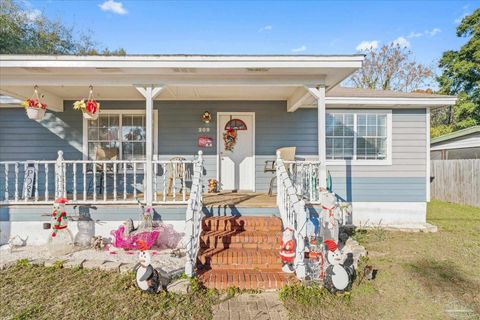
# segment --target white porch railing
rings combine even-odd
[[[137,203],[137,199],[145,200],[144,169],[147,164],[146,160],[64,160],[62,151],[59,151],[57,160],[37,161],[0,161],[0,203],[16,205],[23,204],[50,204],[55,198],[62,197],[69,199],[71,203],[106,204],[130,204]],[[187,204],[187,191],[192,174],[194,164],[193,160],[164,161],[154,160],[153,165],[154,170],[153,203],[158,204]]]
[[[187,239],[186,254],[187,259],[185,267],[185,272],[189,277],[193,276],[199,249],[200,236],[202,225],[203,211],[202,213],[203,203],[203,160],[202,151],[198,151],[198,158],[194,163],[194,170],[192,185],[186,213],[185,239]]]
[[[311,204],[320,204],[320,178],[321,162],[317,160],[296,160],[294,161],[284,161],[287,168],[287,172],[296,190],[296,193]]]
[[[305,252],[306,222],[307,224],[308,214],[304,200],[299,197],[285,166],[285,162],[280,157],[280,151],[277,154],[277,159],[275,163],[276,167],[277,181],[277,205],[279,209],[284,228],[288,227],[294,230],[294,233],[296,241],[296,253],[294,261],[294,266],[296,274],[299,279],[305,278],[306,272],[306,268],[304,260]]]

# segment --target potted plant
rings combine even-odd
[[[29,99],[25,100],[20,104],[25,107],[27,115],[29,119],[36,120],[42,120],[45,114],[47,106],[47,104],[41,103],[39,97],[38,92],[38,88],[39,87],[35,86],[33,96]]]
[[[85,119],[92,120],[96,120],[98,117],[99,112],[100,108],[100,103],[95,100],[94,97],[93,92],[93,88],[91,85],[90,88],[89,95],[87,99],[83,99],[76,101],[73,105],[74,110],[80,110],[83,112],[83,116]]]

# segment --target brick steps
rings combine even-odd
[[[199,278],[205,286],[211,288],[224,289],[230,287],[237,287],[241,289],[277,289],[283,287],[292,276],[281,272],[282,265],[279,253],[279,245],[282,238],[282,224],[280,219],[276,217],[210,217],[204,219],[202,223],[202,232],[200,238],[200,250],[197,265]]]
[[[285,274],[277,270],[267,270],[212,270],[204,271],[199,273],[199,279],[207,288],[226,289],[230,287],[234,287],[242,289],[258,289],[262,290],[271,289],[279,289],[291,281],[295,281],[294,277],[289,274]]]

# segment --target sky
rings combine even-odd
[[[40,14],[52,19],[59,19],[79,32],[90,30],[100,46],[112,49],[123,48],[130,54],[174,54],[178,53],[195,54],[352,54],[361,52],[366,48],[394,42],[409,48],[418,61],[431,66],[435,66],[445,50],[457,50],[466,40],[455,36],[455,28],[463,17],[480,7],[480,1],[306,1],[160,1],[120,0],[23,0],[25,8],[34,16]]]

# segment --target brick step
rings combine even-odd
[[[238,249],[234,248],[224,249],[216,248],[214,249],[208,249],[200,253],[199,258],[200,264],[196,266],[200,269],[246,269],[250,270],[255,269],[273,269],[279,271],[281,270],[282,264],[280,256],[278,252],[274,250],[254,249]]]
[[[245,217],[241,216],[239,217],[208,217],[203,219],[202,224],[202,230],[205,231],[282,231],[282,223],[280,218],[276,217]]]
[[[293,282],[297,280],[290,274],[285,274],[275,270],[264,269],[262,270],[244,270],[226,269],[224,270],[208,270],[199,272],[199,279],[207,288],[226,289],[230,287],[234,287],[242,289],[279,289],[289,282]]]
[[[265,249],[278,250],[282,237],[282,231],[244,231],[240,232],[234,231],[203,231],[200,237],[200,245],[202,249],[215,248],[220,248],[224,249],[229,248],[235,248],[239,249],[243,248],[248,249]]]

